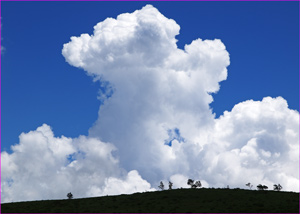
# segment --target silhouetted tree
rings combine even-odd
[[[191,188],[195,188],[203,186],[202,185],[200,181],[196,181],[194,184],[194,180],[190,179],[188,179],[187,184],[191,186]]]
[[[274,184],[274,190],[279,191],[283,188],[282,187],[279,183],[278,185]]]
[[[73,197],[72,193],[71,192],[67,194],[68,199],[72,199]]]
[[[259,184],[257,187],[258,190],[264,190],[268,189],[268,187],[264,185]]]
[[[169,181],[169,190],[171,190],[173,185],[173,183]]]
[[[245,185],[249,187],[249,189],[250,189],[254,186],[250,184],[252,183],[249,182],[249,183]]]
[[[162,190],[164,190],[164,185],[162,181],[161,181],[159,186],[158,187]]]
[[[196,181],[193,188],[195,188],[199,187],[199,189],[202,185],[200,181]]]
[[[191,186],[191,188],[193,184],[194,186],[194,180],[190,179],[188,179],[187,184]]]
[[[258,186],[257,184],[257,189],[260,190],[262,190],[262,185],[260,183]]]

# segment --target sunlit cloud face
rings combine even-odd
[[[224,187],[228,185],[242,187],[247,183],[263,183],[271,186],[275,183],[281,183],[286,190],[298,191],[299,125],[299,113],[289,109],[284,98],[265,98],[261,101],[247,101],[237,104],[230,112],[226,111],[221,117],[216,119],[209,105],[213,100],[212,93],[218,92],[220,88],[219,83],[227,79],[227,67],[230,63],[229,54],[221,40],[206,40],[196,39],[182,49],[177,48],[175,36],[179,34],[180,26],[173,20],[165,17],[154,7],[148,5],[132,13],[121,14],[115,19],[109,18],[97,24],[92,35],[84,34],[78,37],[71,37],[71,41],[63,46],[62,53],[68,63],[83,70],[101,84],[102,88],[98,93],[102,103],[99,109],[97,122],[90,128],[88,136],[80,136],[74,139],[64,137],[56,138],[48,125],[43,125],[36,130],[21,135],[19,144],[13,147],[13,154],[2,152],[1,157],[3,178],[1,182],[2,190],[2,201],[65,198],[66,193],[71,191],[78,197],[83,197],[112,194],[132,193],[138,191],[151,191],[162,181],[172,181],[175,188],[186,187],[186,179],[191,178],[200,179],[204,187],[213,186]],[[21,197],[18,192],[26,188],[27,195]]]
[[[169,130],[177,130],[180,139],[186,139],[185,144],[189,145],[197,139],[202,141],[201,128],[205,129],[213,124],[214,117],[208,104],[214,100],[209,93],[219,91],[219,82],[226,79],[227,75],[226,68],[229,64],[229,55],[223,43],[219,40],[205,40],[197,39],[182,50],[177,48],[175,36],[179,34],[180,27],[174,20],[166,18],[155,8],[149,5],[132,13],[119,15],[116,19],[107,19],[95,26],[93,36],[84,34],[79,37],[72,37],[69,43],[65,44],[62,52],[67,62],[74,66],[82,68],[96,79],[108,81],[113,89],[113,94],[99,110],[99,118],[95,124],[90,130],[90,136],[101,138],[103,141],[112,142],[117,146],[121,164],[125,168],[130,167],[146,174],[154,180],[158,180],[165,174],[181,172],[187,168],[188,163],[180,164],[176,158],[183,145],[178,145],[178,152],[175,146],[167,147],[164,142],[169,139]],[[153,168],[158,169],[154,173]]]
[[[66,197],[66,193],[72,191],[73,194],[79,197],[88,197],[100,195],[127,193],[131,193],[139,191],[151,190],[150,185],[147,181],[143,180],[137,171],[127,172],[119,168],[118,161],[111,153],[116,150],[115,146],[109,143],[104,143],[97,139],[83,136],[74,139],[63,137],[59,138],[55,137],[51,129],[48,125],[45,124],[32,132],[20,134],[20,143],[12,147],[13,153],[9,154],[5,152],[1,152],[1,165],[2,175],[1,180],[2,198],[2,202],[13,201],[64,198]]]
[[[211,174],[210,181],[215,180],[215,183],[219,182],[243,186],[246,179],[253,183],[264,183],[269,186],[273,186],[277,181],[285,186],[287,190],[298,191],[299,183],[299,112],[289,109],[286,101],[280,97],[275,98],[267,97],[260,101],[249,100],[238,104],[233,108],[231,112],[225,112],[220,118],[216,120],[212,141],[204,151],[204,161],[206,170],[202,173],[206,175]]]

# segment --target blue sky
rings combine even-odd
[[[89,197],[102,195],[131,193],[137,191],[153,191],[160,181],[172,181],[177,189],[186,184],[187,178],[200,179],[204,187],[223,187],[227,185],[243,188],[245,183],[273,185],[279,183],[288,191],[299,191],[299,2],[1,2],[1,56],[1,165],[3,200],[10,201],[64,198],[66,193],[72,191],[75,197]],[[92,77],[108,80],[114,92],[109,99],[97,100],[101,83]],[[122,183],[121,188],[116,188],[115,182]],[[209,91],[219,91],[210,96]],[[20,190],[28,195],[19,195]]]
[[[90,78],[78,69],[67,64],[61,53],[62,45],[69,41],[70,37],[84,33],[92,33],[93,26],[107,17],[115,17],[119,14],[125,12],[131,12],[143,6],[147,2],[1,2],[2,30],[2,45],[6,49],[1,56],[1,91],[2,111],[1,150],[9,151],[10,145],[17,143],[19,134],[23,132],[27,132],[44,123],[50,124],[58,136],[63,135],[75,137],[81,134],[87,134],[89,128],[95,121],[100,102],[96,99],[99,84],[92,82]],[[156,7],[167,17],[174,19],[181,26],[180,35],[176,37],[180,48],[197,38],[208,39],[220,38],[230,54],[231,64],[228,68],[228,79],[221,83],[221,89],[214,97],[214,101],[211,105],[217,117],[225,110],[230,110],[236,103],[250,99],[259,100],[266,96],[276,97],[281,96],[287,100],[290,108],[299,110],[299,9],[299,2],[150,2]]]

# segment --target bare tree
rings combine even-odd
[[[158,187],[162,190],[164,190],[164,185],[162,181],[161,181],[159,186]]]
[[[173,183],[169,181],[169,190],[172,190]]]
[[[252,186],[250,182],[247,184],[245,185],[248,186],[250,190],[252,190],[250,189],[254,186],[253,185]]]

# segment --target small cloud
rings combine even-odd
[[[1,44],[1,54],[4,54],[5,49],[6,50]]]

